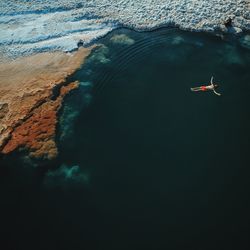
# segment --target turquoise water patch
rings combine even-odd
[[[110,62],[110,59],[108,58],[109,52],[109,48],[106,46],[102,44],[98,46],[98,47],[92,55],[90,55],[89,61],[92,61],[96,63],[106,64]]]
[[[90,105],[92,98],[91,91],[93,86],[92,82],[88,81],[81,81],[77,90],[77,93],[73,96],[68,96],[64,105],[61,111],[59,119],[59,130],[60,132],[58,140],[62,143],[69,145],[70,144],[69,140],[70,140],[75,136],[74,133],[74,124],[80,113],[83,109],[88,107]],[[89,72],[89,71],[86,70],[86,76],[88,76]]]
[[[72,186],[84,185],[88,185],[90,180],[90,176],[88,173],[84,173],[80,168],[78,165],[73,166],[69,166],[63,165],[57,169],[53,171],[49,170],[45,177],[44,184],[46,188],[50,188],[57,187],[66,188]]]

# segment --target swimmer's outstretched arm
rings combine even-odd
[[[216,95],[220,96],[222,95],[214,90],[213,91]]]
[[[212,86],[213,84],[213,76],[212,75],[210,82]]]

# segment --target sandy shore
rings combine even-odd
[[[57,120],[57,113],[61,106],[64,97],[68,92],[77,87],[77,83],[71,83],[64,87],[65,79],[73,73],[79,68],[90,53],[93,47],[88,48],[82,48],[73,53],[54,52],[50,53],[42,53],[27,57],[18,59],[12,62],[0,64],[0,152],[6,154],[18,149],[28,149],[31,156],[50,159],[56,157],[57,153],[57,148],[54,140],[55,136]],[[53,90],[58,87],[60,90],[58,95],[54,97]]]

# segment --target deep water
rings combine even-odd
[[[1,160],[0,193],[1,197],[0,234],[2,249],[58,249],[72,250],[169,249],[201,250],[210,249],[249,249],[250,217],[250,160],[249,156],[250,142],[250,118],[249,114],[250,100],[250,51],[240,45],[238,37],[217,37],[209,34],[184,32],[174,29],[162,29],[153,32],[141,33],[122,29],[111,33],[100,41],[103,45],[95,50],[84,65],[70,80],[77,80],[81,82],[79,89],[67,97],[60,115],[57,138],[60,153],[57,160],[39,167],[32,166],[32,162],[13,155]],[[218,97],[211,92],[201,93],[191,92],[189,88],[209,83],[211,75],[220,86],[218,90],[223,96]]]

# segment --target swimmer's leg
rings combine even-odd
[[[200,87],[195,87],[190,89],[192,90],[190,91],[202,91],[202,88]]]

